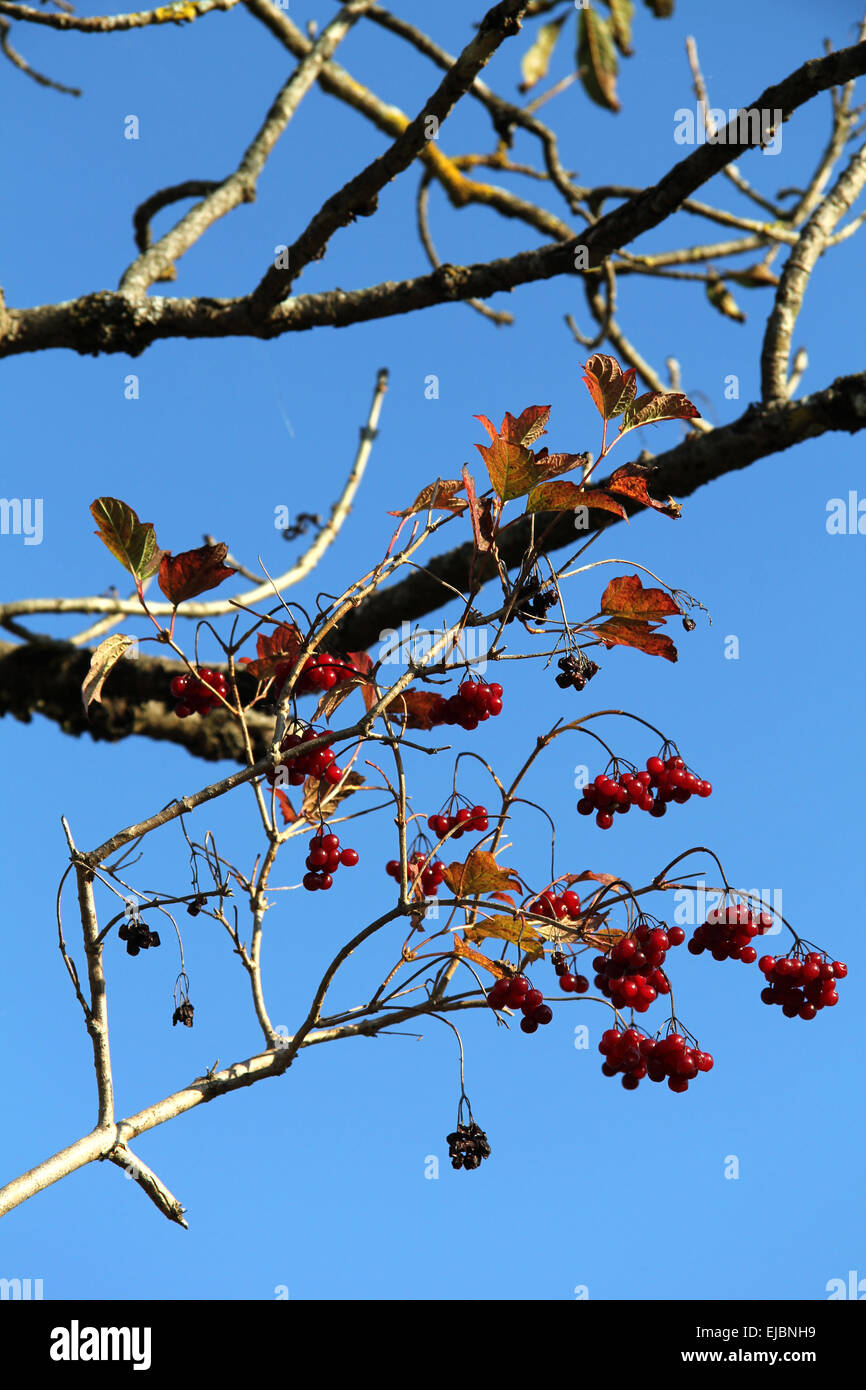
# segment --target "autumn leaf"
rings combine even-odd
[[[405,517],[425,510],[443,510],[458,514],[462,513],[469,505],[466,499],[455,496],[463,489],[463,480],[438,480],[422,489],[410,506],[401,510],[391,511],[387,515]]]
[[[484,460],[493,486],[497,494],[504,502],[523,495],[545,477],[544,471],[537,468],[533,452],[525,446],[498,437],[489,445],[475,445]]]
[[[274,675],[278,665],[285,664],[295,665],[302,645],[302,638],[297,628],[291,624],[281,624],[269,635],[257,634],[257,659],[240,658],[246,665],[247,671],[257,679],[262,680]]]
[[[621,503],[603,489],[586,489],[581,485],[565,480],[552,480],[540,484],[530,492],[527,499],[526,514],[546,511],[565,510],[575,510],[579,507],[611,511],[628,521],[627,513]]]
[[[701,418],[700,413],[691,401],[683,393],[673,392],[648,392],[635,399],[625,413],[619,432],[619,438],[632,429],[651,424],[672,420]]]
[[[481,850],[472,850],[464,862],[456,861],[447,866],[444,871],[444,879],[456,896],[472,896],[476,894],[510,890],[522,892],[522,883],[514,870],[499,866],[492,852]]]
[[[219,543],[182,552],[175,557],[169,552],[163,553],[159,568],[158,583],[161,590],[175,607],[179,604],[217,586],[237,572],[223,563],[227,554],[227,544]]]
[[[630,646],[647,654],[660,656],[672,662],[677,662],[677,649],[669,636],[657,634],[657,625],[653,625],[648,622],[621,618],[612,618],[604,623],[596,625],[589,625],[589,630],[595,634],[607,648],[617,645]]]
[[[724,281],[717,275],[708,275],[705,288],[708,300],[717,310],[725,316],[742,323],[746,322],[747,315],[740,309]]]
[[[284,824],[291,824],[300,819],[291,802],[285,792],[278,788],[275,794],[280,807]]]
[[[408,690],[391,698],[382,711],[394,717],[403,719],[407,729],[431,730],[434,726],[430,716],[433,708],[444,699],[439,693],[423,690]]]
[[[475,547],[479,554],[485,554],[494,548],[496,525],[493,515],[493,509],[489,497],[479,501],[477,497],[473,478],[464,464],[462,472],[468,499]]]
[[[479,415],[475,417],[483,424],[491,438],[490,445],[476,444],[487,468],[494,489],[501,500],[507,501],[524,495],[540,483],[570,469],[585,461],[587,455],[562,453],[550,454],[546,447],[536,453],[527,447],[544,433],[550,410],[550,406],[532,406],[525,409],[517,419],[507,411],[499,432],[486,416]]]
[[[644,0],[645,4],[657,18],[666,18],[671,17],[674,11],[674,0]]]
[[[617,55],[609,22],[600,18],[594,10],[589,8],[580,10],[578,22],[577,64],[584,89],[592,101],[606,109],[617,112],[621,109],[616,95]]]
[[[85,711],[89,712],[89,706],[95,702],[101,702],[103,684],[112,668],[124,655],[130,646],[135,644],[136,639],[122,634],[113,634],[102,641],[92,653],[89,669],[82,686],[82,699]]]
[[[622,55],[627,57],[632,55],[633,51],[631,47],[631,27],[634,14],[634,5],[633,0],[603,0],[610,11],[610,22],[612,35],[617,48]]]
[[[664,500],[651,497],[647,488],[647,483],[652,474],[652,469],[636,463],[630,463],[616,470],[607,481],[607,488],[612,493],[627,497],[635,503],[657,510],[670,517],[677,518],[681,515],[682,506],[669,496]]]
[[[366,778],[360,774],[350,770],[345,775],[341,783],[332,784],[314,777],[308,777],[303,785],[302,802],[300,817],[312,823],[316,823],[329,814],[343,801],[364,785]]]
[[[582,379],[603,419],[608,420],[624,413],[634,400],[636,391],[636,369],[630,368],[624,374],[616,359],[608,355],[595,353],[584,364],[585,374]]]
[[[465,936],[470,942],[478,944],[491,937],[516,945],[533,960],[540,959],[544,953],[544,940],[538,931],[520,918],[500,916],[485,919],[474,926],[465,929]]]
[[[158,570],[163,553],[157,544],[153,524],[149,522],[141,523],[134,510],[122,501],[109,497],[100,497],[91,504],[90,511],[99,528],[96,533],[115,557],[134,577],[138,585]]]
[[[681,611],[673,598],[664,590],[656,588],[644,588],[638,574],[612,579],[606,588],[602,597],[600,611],[605,615],[662,622],[666,617],[678,615]]]
[[[484,954],[477,950],[455,935],[453,939],[454,954],[461,958],[470,960],[481,968],[488,971],[496,978],[502,978],[510,973],[500,961],[494,961]]]
[[[540,26],[534,42],[521,58],[521,70],[522,80],[517,89],[522,93],[528,92],[547,74],[551,57],[563,25],[568,16],[564,13],[561,17]]]

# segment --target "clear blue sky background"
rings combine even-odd
[[[288,1076],[230,1096],[144,1136],[136,1146],[188,1208],[189,1234],[166,1222],[118,1169],[96,1164],[33,1199],[1,1223],[0,1276],[43,1277],[46,1296],[270,1299],[281,1285],[294,1297],[571,1299],[582,1284],[593,1298],[825,1298],[826,1281],[866,1267],[862,1238],[863,1016],[863,535],[827,535],[827,501],[861,485],[863,439],[830,435],[726,477],[687,501],[679,523],[648,515],[610,534],[596,552],[625,560],[572,585],[572,612],[591,613],[610,574],[639,561],[702,599],[714,620],[678,637],[678,665],[615,650],[584,697],[564,693],[531,664],[508,670],[503,718],[453,740],[514,770],[537,733],[561,715],[622,704],[665,729],[716,791],[661,821],[634,814],[606,835],[575,815],[574,766],[588,758],[576,739],[539,765],[525,792],[546,805],[558,825],[557,872],[593,867],[643,881],[688,844],[711,844],[736,885],[781,893],[785,916],[851,966],[838,1006],[807,1024],[760,1005],[758,967],[673,956],[678,1011],[717,1062],[683,1097],[645,1082],[634,1095],[599,1073],[599,1006],[558,1003],[553,1025],[531,1037],[498,1029],[486,1011],[464,1017],[468,1093],[494,1151],[479,1173],[452,1173],[445,1148],[459,1093],[455,1036],[432,1020],[423,1035],[344,1042],[304,1052]],[[126,578],[92,533],[89,502],[105,493],[125,498],[175,552],[214,532],[240,556],[279,572],[293,553],[273,528],[274,507],[326,511],[341,488],[380,363],[392,373],[367,485],[315,585],[337,590],[382,552],[397,507],[432,477],[480,467],[474,416],[551,402],[550,448],[598,449],[599,420],[584,390],[564,313],[587,319],[579,287],[561,278],[496,299],[517,318],[500,330],[464,306],[276,341],[159,342],[138,360],[51,352],[2,362],[3,495],[44,497],[44,543],[0,539],[6,596],[97,594]],[[0,92],[3,149],[2,281],[9,305],[34,305],[114,286],[133,253],[131,211],[155,189],[186,179],[222,177],[236,162],[290,68],[289,55],[242,9],[189,25],[105,38],[15,27],[13,40],[34,66],[86,91],[80,100],[43,90],[4,64]],[[183,750],[130,739],[116,746],[71,739],[42,719],[2,725],[4,909],[0,1047],[4,1068],[0,1179],[10,1178],[88,1130],[96,1117],[90,1047],[55,944],[54,898],[65,857],[61,813],[84,847],[230,768],[198,765]],[[715,104],[744,105],[805,60],[853,41],[857,6],[837,0],[713,6],[683,0],[667,23],[638,7],[635,58],[622,64],[620,116],[592,107],[577,84],[544,111],[561,133],[562,161],[585,182],[651,183],[684,153],[672,140],[675,108],[692,103],[684,37],[695,34]],[[183,917],[196,1027],[171,1029],[174,945],[130,960],[115,939],[106,952],[119,1113],[135,1112],[207,1069],[256,1052],[261,1043],[240,968],[215,924]],[[243,294],[328,195],[386,144],[377,130],[317,90],[304,103],[261,179],[258,201],[219,223],[183,261],[169,294]],[[758,359],[768,296],[739,290],[746,326],[718,317],[695,285],[622,281],[620,321],[649,360],[680,359],[684,386],[715,423],[732,420],[758,395]],[[386,814],[360,820],[353,835],[363,861],[325,896],[279,895],[266,940],[266,986],[272,1019],[292,1031],[326,962],[349,932],[390,903],[394,831]],[[862,236],[834,251],[812,279],[794,338],[810,352],[804,391],[862,367]],[[357,287],[425,271],[412,220],[416,170],[385,190],[380,214],[341,232],[298,288]],[[337,58],[385,99],[414,114],[439,80],[435,71],[380,29],[358,25]],[[532,230],[473,208],[456,215],[433,189],[431,223],[442,258],[467,263],[541,243]],[[740,168],[766,194],[805,180],[829,135],[829,96],[797,112],[776,158],[750,154]],[[259,849],[252,799],[243,792],[209,808],[192,823],[245,866]],[[178,830],[152,839],[138,884],[185,891],[187,854]],[[540,816],[517,815],[508,859],[533,883],[546,882],[550,846]],[[333,1002],[358,1003],[394,957],[397,933],[352,960]],[[457,52],[483,8],[449,0],[417,15],[437,40]],[[441,133],[447,152],[490,147],[487,117],[467,100]],[[409,760],[416,809],[437,810],[451,779],[446,763]],[[526,37],[505,44],[484,77],[513,97]],[[635,761],[657,750],[638,726],[609,720],[603,734]],[[752,213],[727,183],[718,179],[699,196]],[[709,240],[725,232],[680,214],[678,236]],[[681,426],[668,423],[643,441],[656,452],[677,441]],[[292,5],[295,20],[328,19],[332,4]],[[671,225],[641,240],[644,251],[676,244]],[[275,881],[296,883],[302,871],[296,848]],[[483,799],[489,788],[469,764],[464,790]],[[553,79],[569,70],[569,36],[550,69]],[[139,374],[140,400],[124,399],[124,376]],[[141,139],[122,138],[127,114],[140,116]],[[577,1023],[590,1025],[590,1050],[573,1046]],[[723,397],[729,373],[741,380],[740,401]],[[440,377],[439,400],[424,399],[427,374]],[[439,1179],[425,1178],[427,1155],[440,1156]],[[76,617],[50,628],[70,635],[85,624]],[[729,636],[739,638],[739,660],[724,658]],[[739,1179],[724,1178],[728,1156],[739,1159]],[[521,137],[515,157],[538,157]]]

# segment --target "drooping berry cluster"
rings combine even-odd
[[[564,954],[560,950],[555,950],[552,957],[553,963],[558,980],[560,989],[568,993],[572,992],[580,994],[588,992],[589,987],[589,980],[581,974],[575,974],[570,970]]]
[[[144,922],[137,918],[130,921],[122,923],[118,930],[118,936],[120,940],[125,942],[127,954],[134,957],[142,950],[161,946],[160,938],[158,933],[150,930]]]
[[[560,672],[555,678],[557,685],[563,689],[572,688],[579,692],[583,690],[587,682],[598,672],[599,668],[597,664],[586,657],[578,650],[576,654],[570,654],[560,658],[557,664]]]
[[[173,1027],[180,1023],[189,1028],[193,1026],[194,1007],[189,1000],[185,1000],[179,1005],[175,1009],[172,1020]]]
[[[457,840],[465,833],[488,831],[489,823],[487,807],[480,805],[460,807],[454,815],[440,812],[429,816],[427,822],[429,829],[440,838],[452,832],[452,838]]]
[[[410,887],[418,880],[425,897],[436,896],[440,885],[444,880],[445,865],[437,859],[431,861],[422,869],[428,857],[422,849],[410,854],[407,858],[407,880]],[[395,859],[387,862],[386,867],[387,874],[400,883],[400,861]]]
[[[290,733],[281,741],[281,751],[287,751],[310,742],[325,733],[326,742],[308,753],[300,753],[292,760],[267,769],[266,778],[272,786],[287,779],[290,785],[301,786],[307,776],[319,778],[333,785],[341,780],[344,772],[336,764],[335,755],[329,745],[335,736],[328,731],[320,731],[310,726],[301,733]],[[287,769],[286,774],[279,771],[283,766]]]
[[[457,693],[447,698],[439,694],[432,703],[428,716],[431,726],[448,725],[459,725],[466,730],[474,730],[482,722],[501,713],[503,701],[503,689],[499,683],[488,684],[468,679],[461,684]],[[406,720],[407,728],[425,728],[425,721],[421,716],[409,713]]]
[[[604,1058],[601,1068],[604,1075],[611,1077],[621,1073],[623,1087],[628,1090],[636,1090],[640,1081],[646,1077],[655,1082],[667,1080],[669,1089],[676,1093],[686,1092],[689,1084],[699,1073],[711,1070],[714,1064],[712,1055],[688,1046],[685,1036],[674,1032],[656,1041],[632,1028],[622,1031],[614,1027],[604,1032],[598,1046]]]
[[[730,959],[752,964],[757,958],[757,952],[752,944],[752,938],[768,931],[773,924],[773,916],[765,912],[754,914],[745,903],[709,911],[705,922],[696,928],[688,944],[688,951],[694,955],[699,955],[708,949],[716,961]]]
[[[464,1169],[471,1170],[478,1168],[482,1160],[490,1156],[491,1150],[486,1133],[472,1120],[469,1125],[458,1123],[457,1130],[446,1136],[449,1147],[449,1156],[454,1170]]]
[[[687,769],[682,758],[674,756],[665,759],[654,757],[648,758],[645,771],[624,773],[612,776],[602,772],[584,788],[576,809],[583,815],[596,814],[596,825],[606,830],[612,826],[614,813],[626,813],[634,805],[658,818],[666,814],[668,801],[685,804],[693,794],[705,798],[712,794],[712,786]]]
[[[526,1033],[534,1033],[540,1025],[544,1026],[552,1022],[553,1012],[549,1005],[544,1003],[542,991],[532,988],[529,979],[521,974],[516,976],[499,978],[487,993],[487,1001],[490,1007],[497,1010],[507,1007],[521,1010],[523,1016],[520,1023],[521,1030]]]
[[[175,706],[174,713],[178,718],[186,718],[196,713],[207,716],[214,706],[220,703],[219,697],[227,698],[228,686],[226,677],[221,673],[210,668],[203,667],[198,669],[196,677],[187,672],[176,676],[172,679],[170,688],[172,695],[178,702]]]
[[[356,671],[348,657],[335,655],[328,653],[317,653],[307,659],[299,675],[294,691],[296,695],[325,692],[331,689],[339,683],[350,678]],[[278,664],[275,669],[276,685],[280,687],[292,670],[293,663],[288,662]]]
[[[645,1013],[659,994],[670,994],[670,986],[662,969],[669,948],[682,944],[686,932],[680,927],[665,928],[640,922],[634,932],[620,938],[606,955],[596,956],[592,964],[596,971],[595,986],[618,1008],[628,1006],[638,1013]]]
[[[819,951],[811,951],[801,958],[794,956],[774,957],[768,954],[760,958],[759,967],[768,982],[760,993],[764,1004],[779,1004],[785,1017],[798,1016],[805,1020],[812,1020],[821,1009],[834,1006],[839,1001],[835,982],[847,976],[847,965],[841,961],[828,962]]]
[[[317,833],[310,839],[305,863],[307,871],[302,880],[303,887],[309,891],[328,890],[333,886],[333,875],[340,866],[353,867],[359,862],[358,852],[352,847],[341,848],[339,837],[332,833]]]
[[[529,911],[536,915],[556,920],[575,919],[580,915],[581,906],[578,894],[570,890],[566,890],[559,895],[552,890],[546,890],[535,899],[529,906]]]

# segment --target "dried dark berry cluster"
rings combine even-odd
[[[185,1000],[175,1009],[172,1020],[173,1027],[179,1023],[191,1028],[193,1024],[194,1007],[189,1000]]]
[[[160,946],[161,942],[158,933],[149,929],[146,924],[138,919],[121,924],[118,933],[119,939],[126,942],[127,955],[136,956],[141,950]]]
[[[592,679],[599,669],[598,665],[578,651],[576,655],[570,654],[561,658],[557,664],[561,673],[555,677],[558,686],[563,689],[572,688],[579,692],[583,690],[587,682]]]
[[[463,1168],[469,1170],[478,1168],[482,1160],[490,1156],[491,1150],[486,1133],[472,1120],[468,1125],[459,1123],[456,1130],[447,1136],[452,1167],[456,1170]]]
[[[187,906],[187,913],[192,916],[197,916],[205,905],[207,900],[204,894],[198,894],[192,902]]]

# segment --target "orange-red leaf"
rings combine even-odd
[[[522,883],[514,870],[500,866],[491,852],[483,850],[472,850],[464,862],[455,861],[444,869],[444,880],[457,896],[472,896],[479,893],[488,893],[500,890],[522,892]]]
[[[660,656],[672,662],[677,661],[677,650],[671,638],[656,631],[656,626],[644,621],[621,618],[610,618],[604,623],[590,626],[590,630],[609,648],[615,645],[629,646],[648,654]]]
[[[582,379],[602,417],[607,420],[624,413],[634,401],[636,389],[636,369],[630,368],[624,374],[619,364],[612,356],[597,353],[592,355],[585,364],[585,374]]]
[[[223,563],[227,554],[227,544],[219,543],[182,552],[175,556],[168,552],[164,553],[160,562],[158,578],[159,587],[174,606],[217,586],[237,572]]]
[[[531,491],[527,499],[526,513],[559,510],[575,510],[579,507],[611,511],[628,521],[627,515],[622,504],[602,489],[584,489],[581,485],[565,480],[553,480],[540,484]]]
[[[300,819],[291,802],[285,792],[278,788],[275,793],[281,811],[284,824],[291,824]]]
[[[613,578],[606,588],[601,601],[601,612],[607,615],[661,622],[667,617],[679,614],[680,610],[674,599],[664,590],[656,588],[644,588],[638,574]]]
[[[256,660],[241,658],[245,663],[249,673],[260,680],[274,675],[278,664],[295,664],[302,645],[302,638],[297,628],[291,624],[281,624],[269,635],[257,634],[257,650],[258,656]]]
[[[455,935],[453,938],[454,954],[461,958],[468,959],[481,968],[488,971],[496,978],[502,978],[510,973],[500,961],[493,961],[483,953],[477,950]]]
[[[700,413],[691,401],[682,393],[670,392],[661,393],[648,392],[633,400],[626,412],[620,428],[620,435],[631,429],[648,424],[671,420],[700,418]]]
[[[408,690],[392,698],[387,704],[384,711],[390,715],[403,719],[407,729],[428,730],[434,727],[430,717],[432,708],[442,698],[438,693],[424,690]]]
[[[484,940],[491,937],[517,945],[519,949],[533,960],[540,959],[544,953],[544,941],[540,933],[521,918],[502,916],[488,918],[465,930],[465,936],[469,941],[479,944]]]
[[[672,497],[662,500],[651,497],[647,489],[647,481],[653,470],[636,463],[630,463],[616,470],[608,480],[607,485],[610,492],[626,497],[639,504],[659,511],[673,518],[679,518],[683,508]]]
[[[517,419],[509,412],[505,413],[500,432],[502,438],[528,447],[545,433],[551,407],[535,405],[524,409]]]

